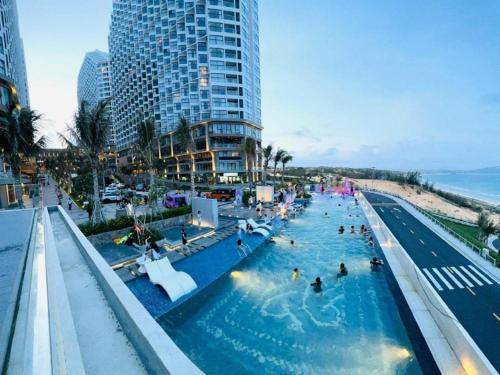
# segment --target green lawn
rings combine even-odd
[[[441,218],[433,215],[436,220],[437,220],[447,227],[466,239],[472,243],[480,248],[484,248],[485,244],[478,239],[479,231],[478,227],[469,226],[464,224],[456,223],[456,222]]]

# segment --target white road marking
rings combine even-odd
[[[493,285],[493,283],[481,273],[474,267],[471,265],[468,266],[468,267],[489,285]]]
[[[443,267],[440,268],[448,275],[448,277],[460,288],[464,288],[463,284],[460,283],[451,273],[447,268]]]
[[[475,296],[476,294],[473,290],[468,287],[467,286],[468,291]]]
[[[437,290],[442,291],[443,289],[441,286],[429,271],[425,268],[424,267],[423,272],[424,272],[435,287]]]
[[[480,286],[481,286],[485,285],[480,281],[473,275],[463,266],[460,266],[461,269],[474,281]]]
[[[464,281],[467,286],[471,287],[475,286],[457,269],[458,268],[453,267],[450,268]]]
[[[434,268],[431,269],[434,271],[434,272],[440,279],[448,288],[448,289],[453,290],[454,288],[444,277],[439,271],[438,269]]]

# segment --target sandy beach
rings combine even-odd
[[[364,179],[353,179],[351,180],[361,188],[372,188],[391,194],[395,194],[403,197],[412,203],[426,210],[469,222],[476,222],[478,215],[477,213],[470,209],[460,207],[448,201],[433,193],[423,191],[419,194],[416,189],[409,185],[403,186],[391,181]],[[491,214],[491,218],[497,223],[500,223],[500,215],[496,214]]]

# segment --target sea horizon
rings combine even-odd
[[[444,171],[428,172],[422,173],[422,182],[427,181],[435,185],[433,186],[442,190],[458,194],[473,199],[496,205],[500,205],[500,172],[493,172],[487,171],[483,172],[477,171]]]

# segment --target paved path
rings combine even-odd
[[[70,211],[68,208],[68,196],[64,190],[60,190],[63,196],[62,201],[62,205],[63,207],[75,223],[78,224],[84,223],[88,221],[88,216],[87,211],[80,209],[74,202]],[[56,190],[56,184],[54,180],[49,176],[50,185],[41,187],[42,200],[43,206],[53,206],[58,205],[58,200]]]
[[[498,343],[500,336],[500,285],[479,267],[468,259],[412,215],[394,200],[379,194],[364,192],[365,196],[394,235],[440,296],[496,369],[500,371],[500,347]]]

